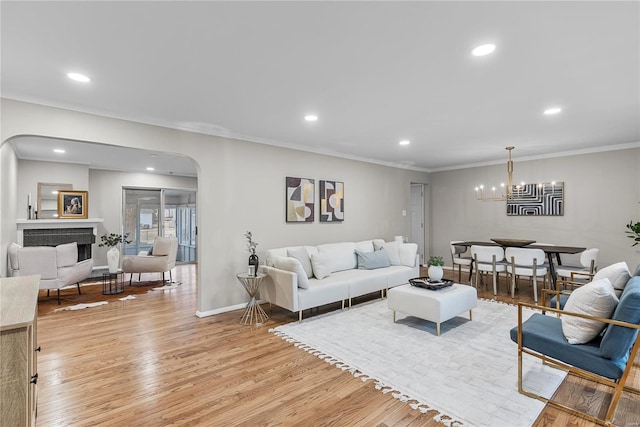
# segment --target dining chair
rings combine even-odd
[[[456,264],[458,267],[458,274],[459,278],[458,282],[461,283],[461,269],[463,265],[470,270],[473,259],[470,254],[466,256],[464,255],[468,253],[468,246],[462,246],[455,244],[463,241],[451,241],[450,244],[452,262],[452,266],[455,272]]]
[[[581,280],[582,281],[590,281],[597,269],[597,261],[599,252],[599,248],[591,248],[584,251],[579,254],[578,263],[572,263],[567,265],[563,264],[556,267],[556,275],[562,279],[571,279],[571,281]]]
[[[473,260],[473,266],[475,273],[475,287],[479,286],[480,275],[485,276],[490,273],[492,277],[494,295],[497,295],[497,284],[499,277],[499,273],[503,272],[507,272],[507,267],[504,261],[505,253],[504,248],[497,246],[489,246],[471,245],[471,253]]]
[[[542,276],[544,288],[546,285],[546,279],[548,272],[545,253],[542,249],[524,248],[508,247],[505,251],[505,257],[510,266],[509,271],[511,278],[511,292],[512,298],[515,298],[515,291],[518,278],[527,277],[533,286],[534,298],[534,302],[538,303],[537,278]]]

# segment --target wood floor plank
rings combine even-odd
[[[237,311],[204,318],[196,317],[195,266],[187,265],[176,268],[174,278],[183,284],[173,291],[149,291],[155,284],[143,282],[134,287],[125,286],[136,298],[124,301],[108,296],[109,304],[84,310],[55,312],[57,301],[42,294],[39,300],[39,343],[43,349],[38,360],[38,426],[219,426],[223,425],[270,426],[312,425],[331,426],[408,426],[433,427],[443,425],[433,420],[435,410],[425,414],[376,389],[373,380],[364,382],[270,333],[269,328],[297,320],[297,315],[275,306],[265,308],[272,318],[261,328],[239,324],[242,311]],[[556,394],[563,400],[601,412],[610,397],[610,392],[594,386],[591,382],[575,377],[565,381]],[[547,407],[533,426],[539,427],[561,425],[592,427],[592,423]],[[640,397],[624,394],[614,420],[620,425],[630,425],[640,417]],[[501,283],[499,300],[510,303],[533,301],[531,289],[523,282],[514,300],[508,295],[506,284]],[[81,296],[71,292],[62,292],[65,304],[92,297],[88,286]],[[332,304],[304,312],[305,317],[340,309],[340,304]],[[629,381],[639,388],[640,376],[638,366]],[[492,293],[481,287],[478,295],[483,298],[494,299]],[[378,297],[373,295],[353,300],[356,304]]]

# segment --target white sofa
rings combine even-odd
[[[93,269],[93,259],[88,259],[78,262],[78,250],[76,241],[52,247],[44,246],[22,247],[14,243],[9,246],[8,251],[10,272],[11,276],[40,275],[40,289],[47,289],[48,293],[50,289],[57,289],[58,304],[60,304],[60,289],[75,284],[80,292],[79,282],[90,277]]]
[[[301,321],[303,310],[339,301],[348,300],[351,307],[351,298],[383,290],[407,283],[410,278],[418,277],[420,270],[416,243],[386,242],[382,238],[358,242],[346,242],[308,246],[286,247],[267,250],[266,263],[259,270],[267,275],[262,282],[260,293],[261,298],[273,304],[298,313]],[[388,260],[385,265],[384,258]]]

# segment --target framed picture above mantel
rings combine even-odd
[[[58,218],[65,219],[88,219],[88,191],[59,191],[58,196]]]

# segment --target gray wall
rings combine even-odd
[[[450,261],[449,242],[453,240],[486,240],[497,237],[531,239],[541,242],[584,247],[596,247],[600,249],[599,262],[600,267],[619,261],[626,261],[631,269],[640,263],[640,245],[632,249],[630,239],[625,237],[626,223],[640,221],[640,148],[528,161],[514,161],[514,182],[564,181],[565,190],[565,216],[507,216],[505,202],[484,202],[476,200],[473,189],[481,183],[488,185],[506,182],[506,161],[500,165],[431,173],[431,225],[432,253],[444,255]]]
[[[277,246],[359,240],[377,237],[390,240],[396,235],[408,235],[410,216],[402,216],[402,210],[410,211],[410,186],[411,182],[428,183],[428,174],[253,143],[180,131],[10,100],[2,99],[2,142],[19,135],[38,135],[156,150],[185,155],[195,160],[198,168],[198,245],[199,267],[197,271],[198,287],[198,312],[205,313],[246,302],[248,296],[235,277],[236,272],[245,272],[248,255],[244,239],[244,232],[251,229],[258,244],[258,255],[263,259],[265,250]],[[285,176],[344,181],[345,185],[345,222],[333,224],[285,224]],[[19,215],[16,208],[1,220],[14,224]],[[2,191],[16,185],[17,176],[2,183]],[[2,235],[0,244],[6,248],[12,237]],[[2,262],[6,272],[6,255]],[[94,193],[102,190],[89,188]]]

